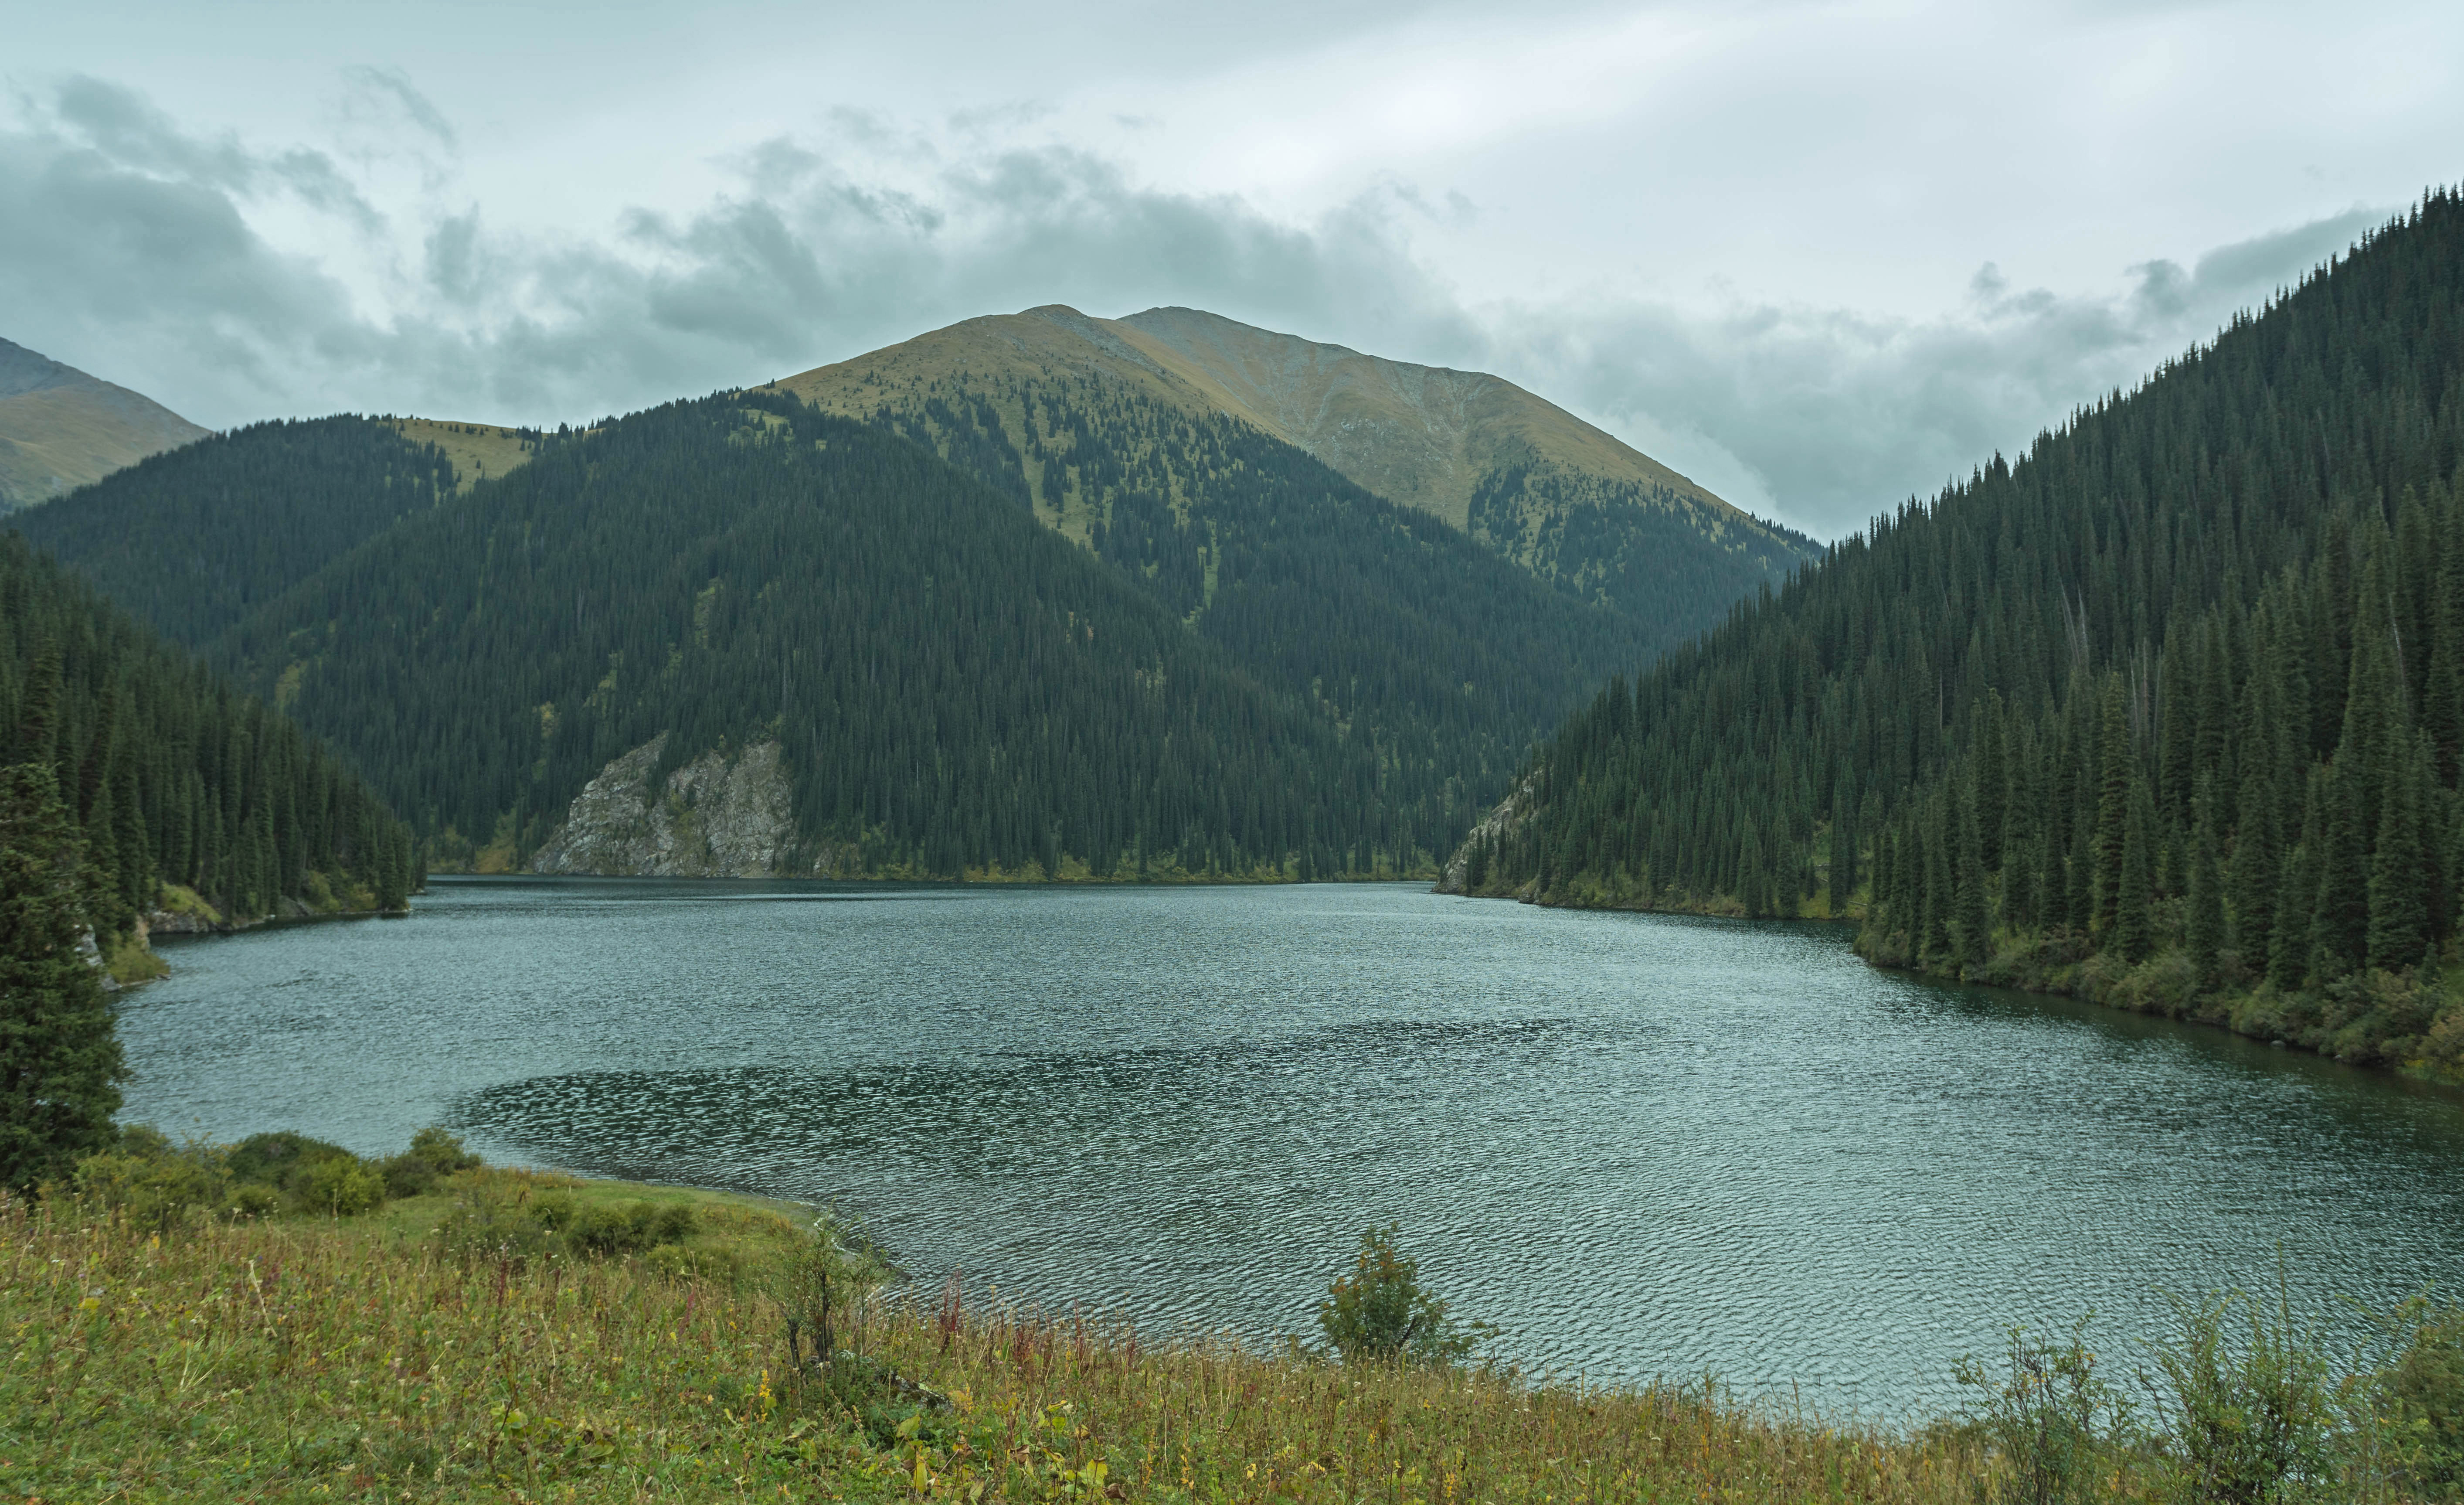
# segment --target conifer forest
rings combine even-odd
[[[1910,502],[1632,681],[1616,681],[1537,752],[1513,795],[1456,857],[1455,886],[1562,903],[1856,917],[1866,957],[1944,976],[2070,991],[2387,1065],[2464,1058],[2464,1020],[2437,981],[2440,949],[2457,931],[2464,841],[2464,199],[2441,191],[2216,339],[2040,437],[2015,464],[1998,456],[1927,503]]]

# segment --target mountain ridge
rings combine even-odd
[[[206,436],[211,432],[143,395],[0,338],[0,515],[72,491],[147,456]]]
[[[1667,647],[1716,622],[1731,603],[1821,554],[1814,540],[1751,516],[1625,443],[1500,377],[1390,360],[1185,308],[1158,308],[1112,321],[1053,303],[1013,314],[978,317],[769,384],[825,411],[895,428],[1023,498],[1049,526],[1088,542],[1125,494],[1150,490],[1182,508],[1197,478],[1151,464],[1148,436],[1176,423],[1234,422],[1299,450],[1373,494],[1437,518],[1544,579],[1629,614]],[[1125,437],[1108,428],[1108,409],[1132,425]]]

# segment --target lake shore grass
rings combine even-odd
[[[790,1361],[774,1274],[809,1232],[784,1206],[721,1193],[477,1169],[357,1218],[191,1218],[165,1228],[71,1200],[0,1203],[9,1356],[0,1376],[0,1493],[17,1500],[598,1500],[748,1498],[1383,1501],[1397,1505],[1603,1499],[1946,1501],[1974,1499],[1989,1455],[1972,1434],[1951,1426],[1896,1433],[1784,1416],[1700,1384],[1600,1391],[1475,1370],[1343,1366],[1218,1339],[1155,1340],[1119,1324],[878,1299],[839,1319],[829,1366]],[[579,1206],[691,1207],[692,1236],[659,1250],[605,1258],[529,1257],[463,1229],[557,1195]]]

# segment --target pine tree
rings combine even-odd
[[[20,764],[0,770],[0,1184],[23,1192],[65,1175],[76,1160],[111,1142],[124,1068],[112,1014],[102,996],[97,967],[84,956],[93,882],[79,833],[48,764]]]

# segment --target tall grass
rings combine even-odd
[[[1772,1415],[1701,1385],[1601,1391],[1459,1369],[1339,1366],[1214,1339],[1155,1342],[1125,1326],[1015,1311],[967,1313],[954,1289],[936,1303],[866,1302],[841,1318],[828,1364],[789,1364],[781,1315],[759,1269],[717,1280],[643,1259],[519,1258],[450,1234],[454,1204],[435,1197],[400,1205],[386,1222],[204,1220],[161,1232],[75,1203],[0,1203],[0,1317],[10,1339],[0,1382],[0,1494],[47,1500],[903,1498],[1387,1502],[1650,1500],[1967,1501],[1991,1464],[1969,1431],[1896,1436]]]

